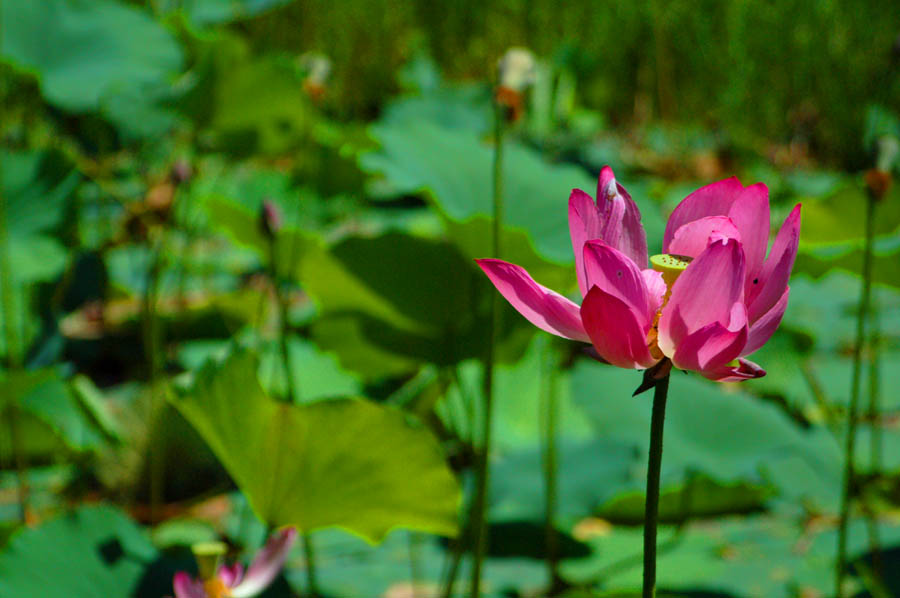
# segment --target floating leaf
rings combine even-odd
[[[836,440],[823,427],[804,430],[790,420],[776,406],[740,391],[711,383],[673,370],[666,416],[666,448],[663,460],[663,484],[681,482],[692,472],[702,474],[722,483],[744,481],[758,484],[767,482],[766,476],[781,473],[780,467],[799,467],[808,473],[803,484],[779,476],[786,483],[778,485],[780,492],[791,497],[804,496],[829,505],[836,499],[841,472],[841,461]],[[571,373],[574,399],[592,418],[596,432],[605,439],[630,442],[645,460],[652,402],[646,395],[631,398],[631,392],[641,380],[636,373],[591,363],[581,363]]]
[[[82,508],[33,528],[25,528],[14,536],[0,557],[0,596],[56,598],[155,598],[171,593],[171,580],[175,568],[160,559],[160,555],[137,525],[120,511],[106,506]]]

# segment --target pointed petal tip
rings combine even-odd
[[[726,366],[710,372],[701,372],[701,374],[709,379],[720,382],[742,382],[748,380],[764,377],[767,373],[762,367],[755,363],[744,358],[738,358],[738,366]]]
[[[524,268],[502,260],[487,258],[477,261],[480,266],[497,290],[510,304],[519,313],[538,328],[564,338],[586,342],[591,342],[582,325],[579,306],[567,298],[552,290],[537,283]]]
[[[598,180],[597,200],[600,202],[602,196],[613,197],[618,193],[618,186],[613,169],[608,165],[604,165],[599,173]]]
[[[280,529],[270,537],[264,546],[257,554],[240,583],[232,589],[231,594],[232,598],[248,598],[259,593],[269,586],[279,574],[298,535],[296,528],[291,526]]]

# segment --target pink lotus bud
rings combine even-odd
[[[261,229],[266,236],[273,239],[282,226],[282,217],[281,212],[277,205],[270,200],[267,199],[262,202],[259,220]]]

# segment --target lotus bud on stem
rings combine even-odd
[[[273,239],[281,228],[283,220],[280,210],[276,204],[270,200],[266,199],[261,206],[259,216],[259,223],[260,229],[267,238]]]
[[[321,101],[324,96],[327,89],[327,82],[330,77],[332,70],[332,62],[328,57],[319,53],[312,52],[301,55],[298,59],[298,65],[301,71],[304,75],[303,84],[303,91],[315,102]]]
[[[508,50],[498,62],[498,83],[494,93],[494,99],[498,106],[502,107],[507,122],[516,122],[522,116],[524,109],[524,94],[526,89],[534,83],[536,76],[536,68],[534,56],[527,48],[513,47]]]

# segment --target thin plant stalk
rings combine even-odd
[[[642,598],[656,598],[656,572],[657,538],[661,464],[662,460],[664,423],[669,381],[669,373],[655,383],[652,413],[646,491],[643,542],[643,575]]]
[[[867,419],[870,423],[870,471],[876,475],[882,470],[882,424],[880,414],[880,321],[878,312],[877,301],[873,301],[874,305],[870,305],[870,311],[868,315],[871,329],[869,339],[869,363]],[[871,506],[867,508],[868,520],[868,531],[869,551],[873,559],[872,573],[876,578],[881,579],[881,544],[879,535],[877,514]]]
[[[274,232],[270,238],[269,272],[275,295],[278,310],[279,326],[279,344],[285,376],[287,402],[293,404],[297,402],[296,392],[297,388],[290,361],[290,356],[288,340],[289,333],[288,310],[288,298],[279,276],[277,256],[276,238]],[[315,551],[311,537],[307,531],[303,531],[301,535],[305,564],[308,594],[312,597],[319,596],[315,559]]]
[[[546,561],[550,586],[549,594],[553,595],[562,587],[558,569],[559,563],[559,538],[555,525],[558,491],[557,427],[558,415],[556,396],[556,353],[546,343],[544,347],[547,357],[543,360],[545,369],[542,376],[544,381],[541,396],[542,417],[544,430],[543,465],[545,496],[545,539]]]
[[[15,291],[9,253],[9,242],[6,195],[2,189],[2,179],[0,179],[0,288],[0,307],[2,311],[7,358],[7,365],[10,371],[22,369],[23,359],[21,336],[17,330],[15,314]],[[26,520],[29,490],[27,476],[27,461],[20,430],[18,396],[7,407],[6,414],[16,475],[19,518],[23,524]]]
[[[161,353],[158,317],[158,296],[162,249],[158,246],[151,248],[144,293],[142,300],[142,321],[143,345],[148,372],[150,388],[150,410],[151,425],[147,450],[149,482],[149,519],[155,523],[161,519],[161,510],[164,499],[165,467],[165,454],[166,448],[165,435],[162,431],[162,411],[164,407],[159,385],[162,364],[160,358]]]
[[[484,372],[483,411],[481,445],[477,465],[477,484],[471,523],[474,546],[470,594],[471,598],[476,598],[481,595],[481,582],[483,562],[487,547],[487,524],[486,510],[490,479],[489,455],[491,446],[494,379],[494,363],[499,311],[499,296],[495,293],[491,293],[490,328],[488,339]],[[501,258],[501,245],[500,238],[502,226],[503,210],[502,186],[504,119],[503,108],[495,101],[494,106],[494,151],[492,177],[493,181],[493,198],[492,255],[496,258]]]
[[[847,536],[850,510],[855,481],[854,455],[858,423],[858,416],[862,367],[863,346],[866,338],[866,315],[869,310],[871,291],[872,265],[872,249],[874,234],[874,223],[875,199],[869,196],[866,206],[865,229],[865,241],[863,261],[861,296],[857,312],[856,333],[853,355],[852,383],[847,419],[847,430],[844,454],[845,461],[838,531],[837,556],[835,575],[835,598],[841,598],[845,595],[843,586],[847,568]]]

